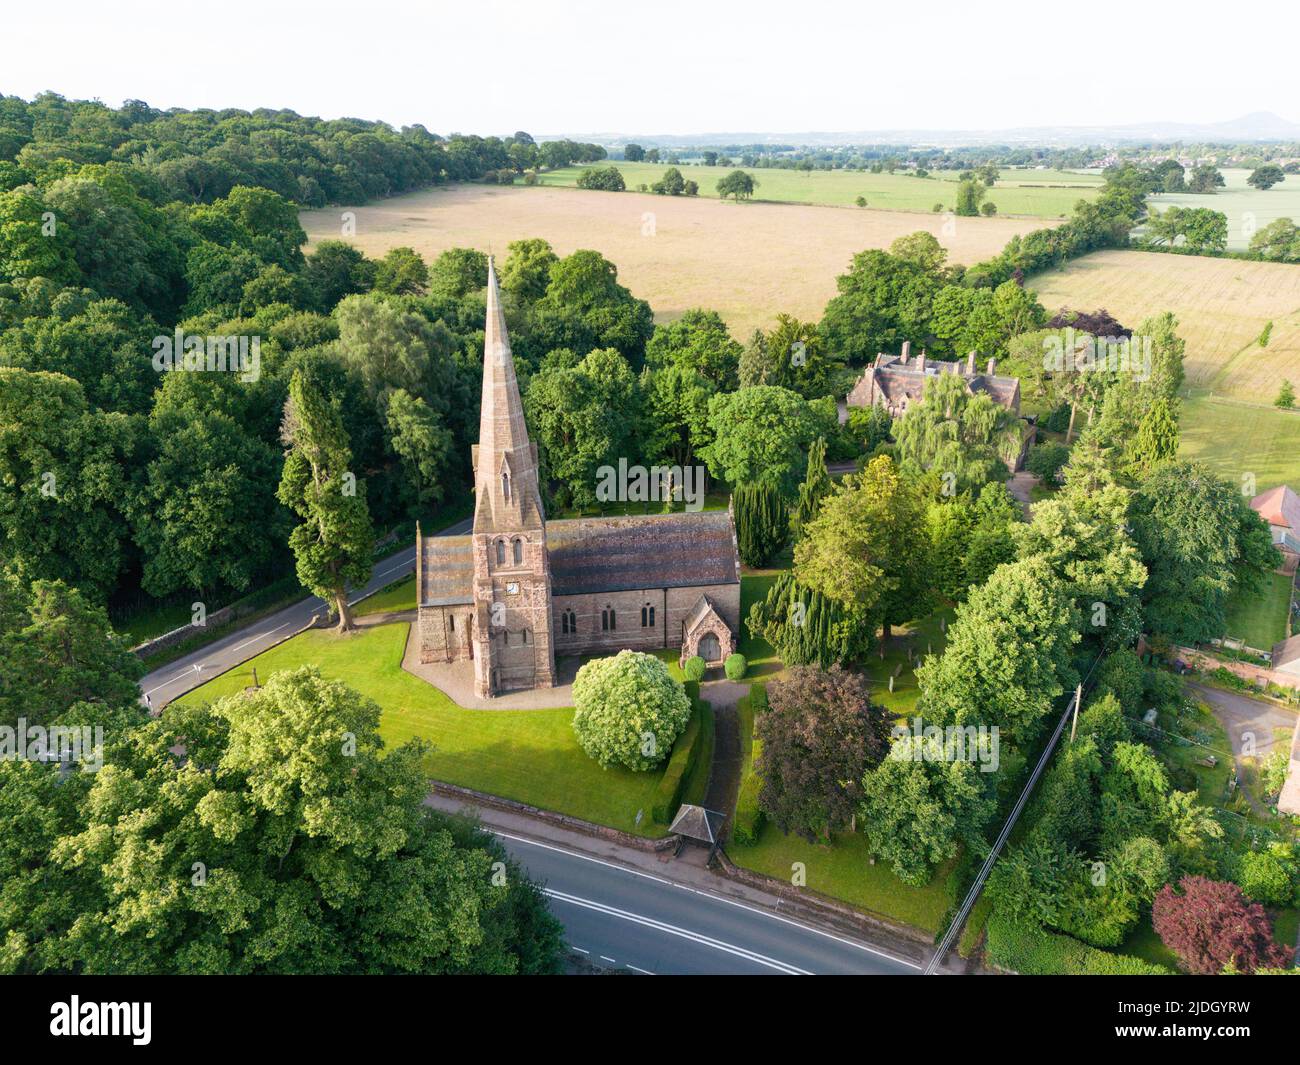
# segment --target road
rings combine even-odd
[[[238,629],[230,634],[147,674],[139,684],[151,708],[160,709],[168,703],[306,627],[325,606],[321,599],[312,596]],[[370,581],[351,596],[349,601],[354,603],[414,570],[415,552],[414,544],[374,564]],[[436,535],[456,535],[468,532],[472,525],[472,519],[466,519],[441,531]]]
[[[658,975],[857,974],[915,975],[920,967],[839,934],[821,930],[754,905],[724,897],[639,870],[497,830],[502,842],[535,879],[544,882],[552,912],[564,923],[568,945],[598,966]]]

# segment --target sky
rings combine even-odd
[[[0,92],[27,98],[46,90],[116,105],[131,97],[158,107],[284,107],[306,115],[381,119],[398,126],[420,122],[433,132],[566,134],[842,131],[890,129],[990,129],[1046,125],[1109,125],[1151,121],[1216,122],[1263,110],[1300,123],[1300,85],[1291,62],[1253,62],[1251,56],[1298,37],[1300,4],[1253,3],[1237,21],[1223,10],[1177,18],[1142,1],[952,3],[791,0],[720,4],[702,0],[460,0],[285,3],[271,0],[186,4],[181,0],[64,0],[54,9],[29,2],[6,11]]]

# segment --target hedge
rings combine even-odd
[[[694,703],[700,722],[700,733],[695,745],[696,752],[687,771],[681,793],[681,803],[703,805],[710,784],[716,740],[715,720],[712,707],[708,702],[696,699]]]
[[[1025,975],[1169,975],[1173,970],[1138,958],[1097,949],[1064,935],[1054,933],[1028,922],[1018,921],[993,914],[987,921],[987,958],[993,965]]]
[[[656,789],[651,808],[651,815],[654,822],[669,826],[683,800],[682,796],[696,769],[704,746],[700,739],[704,725],[705,706],[698,697],[698,683],[688,682],[683,686],[692,702],[693,712],[687,727],[675,743],[667,765]]]
[[[757,842],[762,830],[765,818],[758,802],[761,780],[752,768],[757,752],[758,743],[754,736],[754,715],[766,707],[766,690],[760,682],[753,682],[749,695],[739,700],[737,706],[741,748],[741,778],[732,830],[732,841],[738,844],[749,845]]]

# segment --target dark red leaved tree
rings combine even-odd
[[[1290,966],[1293,950],[1274,943],[1269,918],[1260,904],[1247,900],[1238,885],[1190,875],[1180,881],[1181,894],[1167,883],[1154,899],[1152,914],[1153,926],[1164,943],[1178,956],[1184,967],[1194,974],[1220,974],[1229,963],[1242,972]]]

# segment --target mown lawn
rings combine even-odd
[[[409,624],[371,626],[341,638],[331,630],[311,630],[266,652],[183,697],[182,702],[211,700],[241,691],[252,682],[252,668],[256,668],[260,682],[279,670],[315,665],[325,676],[343,681],[375,701],[382,709],[380,732],[386,744],[394,747],[418,736],[435,745],[424,761],[430,777],[646,836],[664,835],[650,820],[651,800],[661,774],[602,769],[578,747],[571,725],[573,708],[525,710],[463,709],[439,690],[400,669]],[[640,827],[636,823],[637,811],[644,812]]]
[[[1184,401],[1180,424],[1181,436],[1180,457],[1201,460],[1235,485],[1257,494],[1283,483],[1300,490],[1300,413],[1290,413],[1263,406],[1252,406],[1206,397],[1193,397]],[[1260,396],[1260,400],[1271,400],[1272,396]]]
[[[884,863],[871,864],[864,837],[855,833],[836,834],[831,845],[809,843],[797,836],[786,836],[769,823],[762,830],[758,843],[752,846],[727,845],[727,854],[737,864],[788,883],[792,882],[796,863],[802,863],[808,888],[842,900],[865,910],[932,932],[936,932],[949,906],[946,882],[949,866],[941,867],[928,885],[918,888],[903,884]]]
[[[356,605],[353,613],[357,616],[363,616],[394,611],[415,610],[416,603],[415,576],[411,575],[399,581],[392,583]]]
[[[916,665],[920,664],[928,653],[940,654],[946,643],[946,629],[951,626],[954,613],[952,609],[944,609],[925,618],[894,629],[882,659],[877,652],[870,654],[861,669],[873,683],[872,698],[900,716],[911,716],[915,711],[920,692],[913,666],[909,660],[909,649],[916,654]],[[888,687],[889,677],[897,671],[893,692]]]
[[[1226,622],[1225,637],[1244,639],[1247,645],[1265,651],[1270,651],[1274,644],[1286,638],[1292,585],[1292,578],[1278,573],[1270,573],[1262,587],[1254,593],[1239,588],[1226,604]]]

